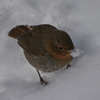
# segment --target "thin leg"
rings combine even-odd
[[[49,83],[43,79],[40,74],[38,70],[37,69],[38,76],[39,74],[40,82],[42,85],[47,85]]]
[[[66,67],[66,69],[71,68],[71,65],[69,63]]]

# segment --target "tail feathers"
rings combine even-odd
[[[16,39],[21,36],[25,34],[30,32],[30,28],[29,27],[31,26],[24,25],[20,25],[15,27],[9,31],[8,36],[9,36]]]

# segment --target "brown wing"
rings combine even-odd
[[[18,39],[18,44],[26,51],[30,54],[39,55],[44,55],[45,51],[44,53],[43,43],[42,45],[42,39],[41,38],[43,37],[35,35],[34,34],[34,38],[32,35],[28,34],[27,34],[19,38]]]
[[[9,31],[8,36],[9,36],[16,39],[21,36],[25,34],[30,32],[30,30],[28,26],[26,25],[20,25],[15,27]]]

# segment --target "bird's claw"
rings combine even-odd
[[[47,85],[48,83],[48,82],[42,79],[40,81],[41,85]]]
[[[66,67],[66,69],[72,68],[71,67],[71,65],[69,63]]]

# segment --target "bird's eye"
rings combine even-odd
[[[57,40],[56,42],[56,46],[57,50],[63,51],[64,49],[63,45],[61,44],[61,40]]]
[[[65,49],[61,46],[57,46],[56,48],[61,51],[63,51]]]
[[[65,49],[63,47],[59,47],[60,51],[61,50]]]

